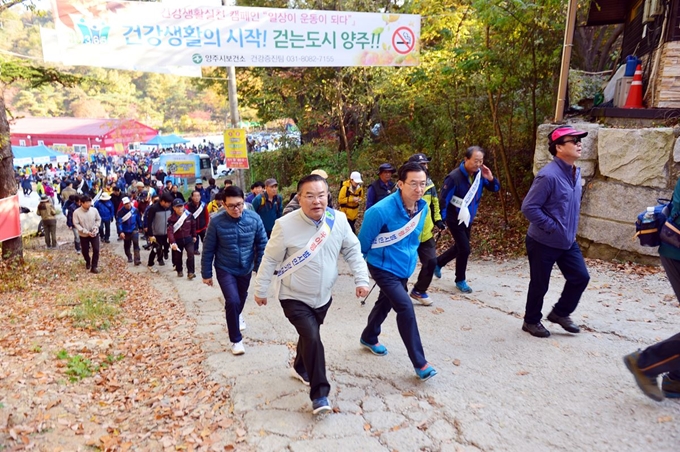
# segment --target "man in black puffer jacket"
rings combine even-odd
[[[267,243],[267,236],[260,216],[253,211],[244,209],[244,192],[236,186],[230,186],[224,189],[225,199],[224,203],[225,211],[217,212],[210,220],[205,237],[201,266],[202,279],[205,284],[212,286],[212,270],[214,262],[217,279],[224,296],[227,328],[232,344],[231,350],[234,355],[242,355],[245,351],[243,346],[241,332],[246,326],[241,314],[243,310],[252,273],[258,269]]]

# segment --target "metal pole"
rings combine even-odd
[[[228,93],[230,112],[231,124],[232,128],[237,128],[240,120],[238,109],[237,89],[235,67],[233,66],[227,67],[228,89]],[[244,175],[242,169],[237,169],[238,176],[238,180],[237,184],[241,189],[245,191]],[[227,6],[227,0],[221,0],[222,6]],[[227,142],[225,144],[225,152],[226,150]]]
[[[573,39],[576,21],[577,6],[578,0],[570,0],[568,5],[566,26],[564,40],[559,83],[556,109],[554,121],[557,124],[563,120],[563,115],[566,99],[570,62],[573,43]]]

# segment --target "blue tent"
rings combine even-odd
[[[168,135],[159,135],[142,144],[147,145],[157,145],[159,146],[170,145],[188,143],[191,141],[186,139],[185,139],[174,134]]]
[[[67,155],[53,150],[44,145],[40,145],[36,146],[27,147],[23,146],[12,146],[12,151],[14,155],[14,166],[21,166],[32,163],[43,164],[58,160],[67,161],[68,157]]]

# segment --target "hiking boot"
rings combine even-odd
[[[236,343],[233,343],[231,347],[231,351],[233,355],[242,355],[245,353],[245,349],[242,341],[240,341]]]
[[[541,322],[534,324],[530,324],[524,321],[522,328],[523,331],[528,332],[533,336],[541,338],[546,338],[550,336],[550,332],[543,326]]]
[[[189,281],[190,280],[192,280],[197,276],[193,273],[188,273],[187,277]]]
[[[565,330],[571,333],[579,333],[580,329],[572,320],[569,316],[561,317],[554,313],[554,311],[550,311],[552,312],[547,316],[547,320],[553,323],[559,324]]]
[[[374,354],[380,356],[384,356],[388,354],[388,351],[385,346],[379,343],[372,345],[362,339],[360,339],[360,341],[361,345],[368,349]]]
[[[327,398],[328,397],[321,397],[313,400],[313,414],[323,414],[332,411],[332,409]]]
[[[239,314],[239,330],[242,331],[246,330],[246,323],[244,319],[242,314]]]
[[[669,375],[663,375],[662,381],[661,388],[666,398],[680,398],[680,380],[676,380],[672,379]]]
[[[158,273],[158,271],[153,265],[149,265],[151,266],[148,266],[149,271],[151,271],[153,273]]]
[[[86,263],[85,267],[87,269],[85,270],[90,270],[91,267],[90,263]]]
[[[181,271],[177,271],[177,277],[183,277],[183,272]]]
[[[437,371],[431,366],[427,364],[421,368],[420,369],[416,368],[415,369],[416,374],[421,381],[425,381],[437,375]]]
[[[159,260],[158,263],[159,266],[165,266],[165,264],[164,260]]]
[[[127,261],[128,263],[132,263],[133,261],[133,260],[132,256],[127,256]]]
[[[194,255],[200,255],[200,251],[196,250],[195,252],[194,250]]]
[[[434,273],[433,273],[436,278],[441,279],[442,276],[441,271],[441,267],[438,265],[437,265],[434,270]]]
[[[98,270],[99,269],[95,267],[90,270],[91,273],[95,274],[99,274],[101,272]]]
[[[415,300],[416,300],[421,304],[427,306],[428,306],[432,305],[433,301],[428,295],[426,292],[419,292],[414,289],[410,292],[410,297]]]
[[[465,280],[457,282],[456,281],[456,286],[461,292],[466,293],[472,293],[473,291],[469,286]]]
[[[300,373],[299,373],[294,369],[296,368],[290,368],[290,376],[302,382],[305,386],[310,386],[310,381],[308,376],[306,372]]]
[[[628,369],[634,376],[637,384],[646,396],[656,401],[662,401],[664,398],[664,392],[659,388],[656,376],[652,377],[644,374],[638,365],[639,356],[640,356],[639,350],[628,355],[623,358],[625,364]]]

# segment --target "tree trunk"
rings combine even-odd
[[[14,176],[13,159],[13,155],[10,138],[10,131],[4,99],[4,86],[0,86],[0,200],[17,194],[17,184]],[[8,260],[23,260],[23,244],[21,236],[2,242],[2,258]]]

